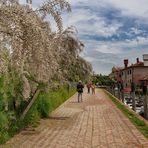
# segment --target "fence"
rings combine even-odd
[[[147,91],[140,93],[136,93],[138,92],[134,90],[134,91],[127,93],[123,91],[122,91],[116,87],[114,88],[110,86],[109,86],[105,88],[108,90],[106,91],[108,91],[113,95],[124,103],[126,104],[127,103],[129,107],[133,109],[134,111],[138,113],[146,119],[148,120],[148,95]],[[140,110],[140,111],[137,110],[141,109]]]

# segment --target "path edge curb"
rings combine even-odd
[[[76,94],[76,92],[64,102],[54,110],[50,113],[49,112],[49,117],[51,113],[52,115],[52,113],[57,111],[57,110],[61,108],[65,105],[66,105],[69,100],[73,98],[71,97],[74,97]]]
[[[123,105],[125,106],[127,110],[133,113],[136,117],[145,122],[146,125],[148,125],[148,121],[138,114],[131,109],[123,103],[123,102],[113,95],[108,91],[104,89],[102,89],[113,97]]]

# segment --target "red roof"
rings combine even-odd
[[[144,62],[139,61],[138,63],[132,64],[126,68],[123,69],[123,70],[134,67],[136,67],[140,66],[145,67],[144,64]],[[122,69],[121,69],[121,70],[122,70]]]
[[[144,66],[144,63],[140,61],[138,61],[140,62],[130,65],[134,67],[139,66]]]

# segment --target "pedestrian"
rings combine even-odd
[[[95,94],[95,84],[92,83],[91,85],[92,93],[93,94]]]
[[[87,87],[88,93],[90,93],[91,85],[90,81],[88,84],[87,82]]]
[[[80,80],[77,85],[78,98],[78,102],[80,102],[81,101],[82,103],[82,97],[83,91],[84,85],[83,85],[81,80]]]

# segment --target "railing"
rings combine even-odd
[[[124,103],[128,105],[129,107],[142,116],[147,120],[148,120],[148,94],[144,94],[138,95],[140,94],[135,93],[135,91],[130,93],[131,92],[127,93],[123,92],[116,88],[115,89],[109,86],[106,86],[106,90],[110,92],[113,95]]]

